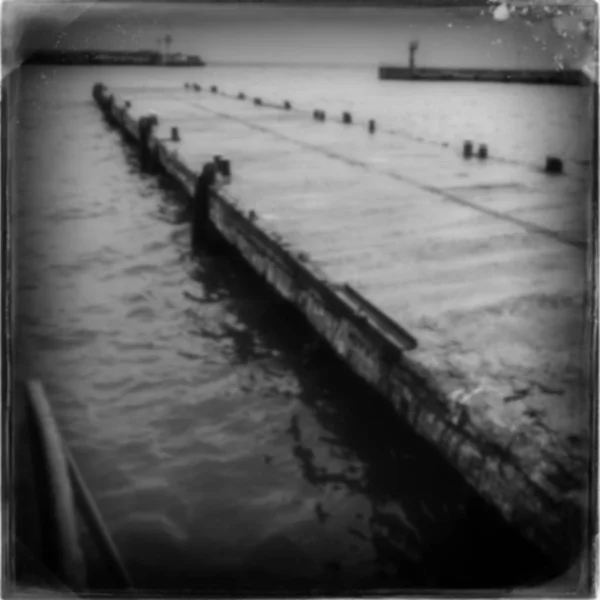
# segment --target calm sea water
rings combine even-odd
[[[46,386],[60,425],[138,585],[145,588],[327,587],[508,586],[534,581],[541,573],[535,553],[522,540],[503,530],[495,515],[473,496],[441,458],[401,423],[380,399],[359,382],[318,343],[300,317],[281,303],[235,256],[205,252],[190,257],[188,227],[183,218],[180,193],[165,181],[141,174],[135,153],[103,122],[89,95],[94,82],[168,86],[194,80],[218,85],[231,92],[244,91],[331,111],[349,109],[418,135],[453,141],[469,135],[518,160],[539,160],[549,150],[575,162],[584,160],[582,90],[518,86],[389,84],[376,81],[372,68],[321,69],[314,67],[242,68],[229,66],[194,70],[26,67],[20,74],[17,136],[15,157],[18,363],[20,375],[40,377]]]

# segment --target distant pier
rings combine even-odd
[[[582,86],[588,84],[588,78],[583,72],[574,70],[523,70],[489,69],[441,68],[415,68],[387,65],[381,65],[379,69],[379,79],[384,80],[437,81],[458,81],[536,84]]]
[[[381,65],[378,72],[380,80],[438,81],[472,81],[507,83],[561,85],[580,86],[589,83],[590,79],[582,70],[571,70],[499,69],[471,68],[445,68],[417,67],[416,60],[416,54],[419,48],[419,40],[413,40],[409,45],[409,63],[408,67],[393,65]]]
[[[92,94],[107,119],[137,145],[143,170],[168,172],[189,195],[192,243],[210,242],[215,236],[233,246],[254,270],[298,310],[347,365],[386,398],[402,418],[435,447],[501,515],[539,548],[558,572],[576,562],[585,542],[584,519],[588,505],[590,407],[578,369],[582,341],[567,332],[583,330],[587,240],[594,225],[588,222],[585,182],[555,169],[544,170],[545,157],[540,157],[540,169],[493,161],[493,140],[475,140],[478,151],[462,153],[389,134],[349,113],[298,110],[293,99],[277,101],[204,85],[187,84],[179,89],[109,89],[97,83]]]
[[[36,52],[27,58],[26,64],[72,65],[74,66],[85,65],[143,66],[197,67],[206,65],[199,56],[178,53],[166,54],[155,51],[117,51],[95,50],[83,51],[61,50],[43,51]]]

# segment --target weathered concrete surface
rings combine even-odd
[[[204,92],[122,89],[133,105],[126,112],[119,97],[110,113],[136,139],[138,118],[155,110],[160,122],[149,141],[163,166],[192,194],[201,165],[218,153],[232,159],[234,179],[211,195],[210,216],[217,229],[278,292],[297,306],[344,360],[385,396],[422,436],[434,443],[467,480],[560,567],[567,564],[579,553],[588,494],[590,405],[584,388],[583,345],[586,240],[587,232],[584,180],[568,177],[552,178],[524,167],[489,162],[466,162],[452,153],[389,136],[369,137],[363,128],[311,121],[305,115]],[[361,295],[401,327],[395,328],[363,304]],[[181,142],[168,141],[171,126],[179,127]],[[347,282],[359,291],[358,297],[346,291]],[[418,339],[418,348],[411,344],[411,335]]]

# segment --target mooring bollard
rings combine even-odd
[[[102,109],[108,122],[113,125],[115,124],[114,111],[114,97],[111,93],[108,97],[104,96],[102,102]]]
[[[562,160],[556,157],[548,156],[546,159],[545,171],[550,174],[562,174],[563,170],[563,164]]]
[[[463,147],[463,157],[466,158],[471,158],[473,154],[473,145],[471,141],[468,140],[464,142]]]
[[[157,158],[155,153],[150,150],[149,143],[154,127],[158,125],[158,116],[154,113],[150,113],[149,115],[141,117],[138,122],[138,126],[140,141],[139,147],[140,159],[142,170],[150,172],[155,172],[157,165]]]
[[[192,86],[195,91],[201,91],[202,88],[201,87],[199,84],[195,83],[196,84],[192,84],[194,85]]]
[[[106,88],[105,88],[104,84],[100,83],[96,83],[93,87],[92,96],[101,107],[104,100],[104,92]]]
[[[231,169],[230,160],[228,159],[222,159],[220,162],[219,169],[222,176],[228,179],[232,178],[231,177]]]
[[[176,142],[180,141],[180,139],[178,127],[172,127],[171,130],[171,141],[175,141]]]
[[[342,122],[345,124],[351,124],[352,122],[352,117],[351,113],[347,112],[344,112],[342,116]]]
[[[320,111],[315,109],[313,112],[313,118],[316,120],[320,120],[319,117]]]
[[[291,108],[291,103],[289,101],[285,101],[284,104],[284,109],[286,110],[290,110]]]
[[[158,126],[159,120],[157,114],[151,110],[148,117],[149,128],[149,132],[147,140],[147,149],[149,158],[148,161],[148,166],[149,172],[153,173],[157,172],[160,166],[158,151],[157,147],[150,149],[149,145],[150,139],[154,131],[154,128]]]
[[[483,144],[481,144],[478,149],[478,153],[477,155],[479,159],[484,160],[488,158],[488,149],[487,145]]]
[[[368,124],[368,129],[371,134],[375,133],[376,128],[376,124],[375,120],[371,119]]]
[[[257,97],[255,98],[254,99],[254,104],[258,106],[262,105],[262,101],[261,98]]]
[[[240,92],[238,95],[238,99],[243,100],[247,97],[246,96],[243,92]]]
[[[198,248],[201,241],[206,238],[209,230],[209,212],[210,190],[215,181],[216,168],[214,163],[206,163],[203,168],[201,173],[197,180],[192,202],[191,237],[193,250]]]
[[[140,142],[139,143],[139,156],[142,170],[147,171],[149,164],[149,158],[148,143],[150,126],[148,121],[149,117],[147,116],[141,116],[138,121],[138,129]]]
[[[126,110],[130,108],[131,108],[131,101],[127,99],[124,103],[124,107]]]
[[[211,92],[213,93],[217,93],[218,91],[218,87],[213,85],[212,87],[211,85]]]

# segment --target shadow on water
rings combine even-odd
[[[301,421],[296,414],[290,420],[288,430],[294,453],[306,480],[317,488],[330,487],[369,498],[372,515],[368,521],[369,539],[375,551],[379,572],[364,581],[356,582],[362,589],[395,588],[505,588],[542,583],[549,576],[543,559],[532,545],[508,527],[498,514],[469,488],[461,477],[431,446],[416,435],[396,414],[386,401],[352,373],[312,331],[304,317],[290,305],[282,301],[233,252],[227,257],[221,255],[221,268],[201,270],[202,282],[215,293],[224,288],[233,299],[228,306],[248,328],[234,337],[239,361],[252,360],[253,331],[260,331],[268,346],[281,349],[290,360],[290,365],[301,385],[300,398],[328,434],[316,440],[305,440]],[[339,471],[317,462],[315,448],[318,444],[333,446],[346,467]],[[315,509],[317,519],[323,522],[329,517],[318,503]],[[247,302],[248,289],[261,302]],[[355,529],[351,533],[359,538],[365,535]],[[330,564],[333,571],[340,565]],[[345,588],[343,578],[338,584]]]
[[[351,464],[340,472],[317,466],[311,449],[306,446],[297,420],[292,419],[289,430],[306,479],[317,486],[333,484],[361,494],[370,500],[369,534],[380,570],[368,585],[376,587],[434,587],[453,588],[504,587],[537,581],[543,577],[543,562],[534,549],[503,523],[498,515],[468,488],[457,472],[447,465],[434,449],[414,434],[395,414],[385,401],[356,378],[334,357],[323,349],[309,363],[310,377],[302,377],[307,384],[302,398],[315,414],[320,424],[331,433],[342,453],[355,460],[363,469]],[[334,380],[334,389],[326,396],[314,394],[311,388]]]
[[[319,593],[345,594],[353,590],[468,589],[501,589],[543,583],[549,575],[543,560],[534,548],[503,522],[495,510],[478,497],[432,447],[423,441],[399,418],[385,400],[363,383],[316,337],[301,314],[278,297],[233,250],[201,248],[193,259],[187,249],[188,236],[181,237],[182,262],[190,264],[190,276],[201,283],[205,294],[197,302],[221,302],[243,327],[222,327],[219,334],[231,339],[235,361],[243,365],[263,358],[263,347],[275,349],[300,384],[299,400],[317,422],[321,432],[317,439],[301,413],[292,415],[286,431],[292,451],[305,481],[324,494],[325,490],[366,499],[369,511],[357,511],[346,529],[350,537],[371,546],[375,566],[368,574],[355,574],[335,560],[323,564],[323,575],[309,580],[282,571],[265,576],[261,564],[241,573],[207,571],[193,575],[163,563],[159,573],[153,573],[152,587],[172,590],[193,589],[214,595],[239,593],[244,595],[276,593],[284,589],[299,594]],[[176,225],[186,221],[187,198],[168,177],[160,175],[157,180],[163,199],[162,215]],[[314,505],[314,519],[323,526],[334,516],[321,501]],[[137,155],[125,145],[128,164],[137,169]],[[340,460],[322,460],[321,447]]]

